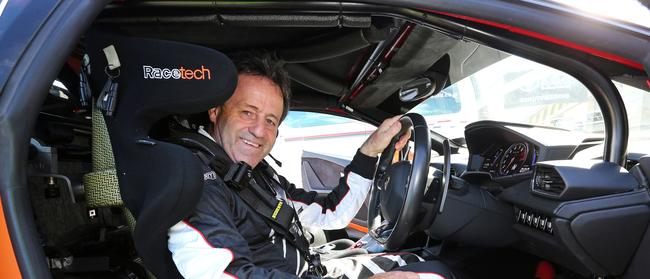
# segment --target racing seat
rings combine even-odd
[[[93,140],[94,170],[86,178],[89,201],[94,205],[120,206],[122,202],[136,221],[133,236],[135,247],[147,268],[158,278],[181,278],[173,262],[167,246],[167,230],[192,212],[202,193],[203,177],[200,163],[189,149],[152,138],[149,134],[155,123],[170,115],[199,113],[224,102],[231,96],[236,85],[237,75],[234,65],[225,55],[212,49],[183,43],[141,38],[124,37],[93,30],[87,36],[86,41],[92,69],[91,81],[94,97],[100,101],[112,100],[114,105],[103,103],[103,111],[96,110],[93,116],[93,126],[101,127],[104,120],[108,135],[96,134],[98,138]],[[107,64],[116,65],[115,60],[103,50],[112,45],[121,66],[112,69]],[[109,79],[117,88],[114,94],[102,94],[110,85]],[[113,154],[115,167],[111,166]]]

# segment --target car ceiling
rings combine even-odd
[[[345,114],[340,101],[351,93],[355,81],[380,41],[392,41],[407,21],[400,19],[372,14],[290,13],[269,14],[265,13],[218,12],[208,9],[184,8],[160,8],[156,9],[109,7],[100,16],[94,25],[128,35],[163,39],[186,42],[205,46],[229,53],[245,49],[262,48],[276,51],[279,57],[287,61],[287,68],[293,81],[291,107],[295,110],[306,110]],[[368,119],[378,121],[392,115],[406,112],[419,102],[404,103],[399,101],[395,94],[404,83],[417,77],[426,71],[435,71],[449,76],[447,86],[507,56],[508,55],[468,40],[462,40],[416,24],[408,38],[378,78],[363,88],[359,98],[350,99],[344,107],[363,115]],[[645,86],[645,79],[629,75],[629,68],[583,54],[577,54],[606,70],[614,78],[639,87]]]

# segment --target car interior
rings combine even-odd
[[[403,113],[402,126],[412,130],[411,144],[395,153],[389,148],[382,153],[369,197],[355,220],[355,230],[323,231],[312,227],[313,246],[341,238],[380,244],[380,252],[413,252],[428,261],[444,263],[459,278],[536,278],[541,269],[552,270],[556,278],[644,278],[650,258],[650,183],[650,157],[647,149],[628,148],[629,127],[626,106],[613,82],[649,93],[645,71],[596,55],[514,33],[497,26],[433,11],[354,3],[246,3],[202,1],[117,1],[106,6],[77,40],[48,91],[29,141],[27,179],[30,199],[37,236],[50,273],[55,278],[164,278],[163,274],[177,274],[166,245],[166,230],[187,215],[198,200],[203,177],[198,161],[187,148],[166,140],[174,129],[190,129],[206,124],[206,110],[227,100],[236,85],[236,71],[228,56],[243,50],[265,49],[284,61],[292,81],[291,110],[323,113],[359,120],[376,126],[389,117]],[[600,134],[583,136],[570,129],[482,117],[459,125],[463,136],[448,136],[417,106],[438,97],[438,104],[467,116],[451,89],[483,70],[510,57],[518,57],[544,65],[575,78],[596,105]],[[323,194],[336,184],[346,160],[305,151],[300,165],[304,183]],[[193,80],[179,85],[172,69],[185,66],[193,71]],[[511,90],[495,86],[481,89],[485,91]],[[111,51],[120,57],[116,68]],[[475,114],[488,115],[476,106]],[[567,122],[567,118],[555,119],[553,123]]]

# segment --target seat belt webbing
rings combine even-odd
[[[198,152],[196,154],[202,161],[210,166],[230,187],[234,189],[245,202],[257,212],[264,216],[270,226],[276,231],[281,234],[305,254],[309,254],[309,245],[300,227],[296,227],[294,220],[298,220],[294,209],[286,205],[284,201],[277,199],[261,187],[252,177],[252,172],[249,166],[243,162],[237,163],[232,163],[229,157],[225,153],[222,148],[211,140],[201,135],[194,133],[176,131],[173,134],[171,140]]]

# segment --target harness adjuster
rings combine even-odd
[[[319,278],[327,274],[327,270],[324,265],[322,265],[319,254],[311,254],[309,257],[308,262],[309,266],[308,267],[308,274],[317,276]]]
[[[242,181],[248,181],[251,177],[251,167],[246,163],[242,161],[231,165],[224,177],[224,182],[230,186],[237,189],[241,189],[244,185],[243,185]]]

